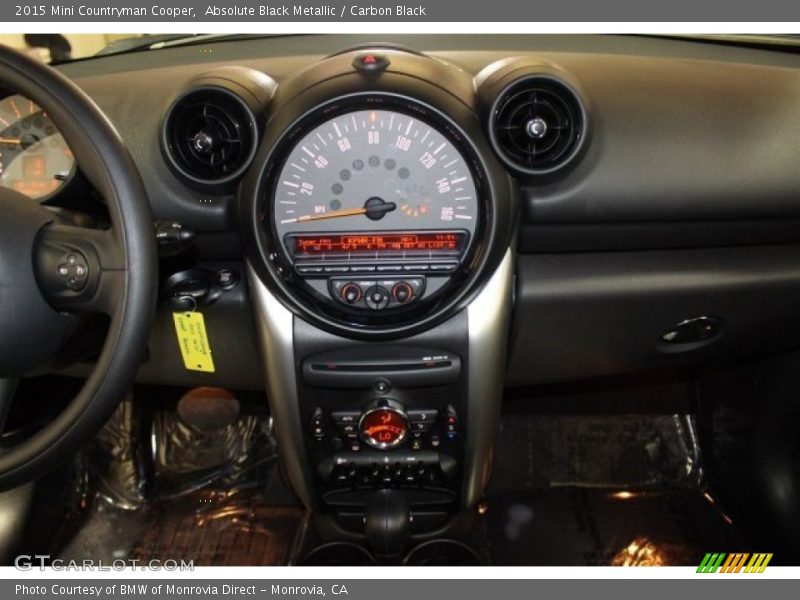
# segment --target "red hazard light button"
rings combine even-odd
[[[389,66],[390,62],[384,55],[376,53],[363,53],[356,56],[353,62],[353,67],[357,70],[364,72],[373,72],[385,70]]]

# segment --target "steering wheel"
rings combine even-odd
[[[48,113],[66,141],[84,175],[107,202],[111,225],[109,229],[92,229],[59,222],[57,215],[29,198],[10,189],[0,188],[0,434],[19,378],[50,361],[63,346],[81,312],[104,313],[111,319],[107,336],[94,368],[79,392],[55,419],[20,443],[0,451],[0,490],[11,488],[41,476],[66,461],[103,426],[125,394],[144,355],[155,312],[158,267],[152,217],[140,175],[112,124],[87,95],[54,69],[9,48],[0,45],[0,86],[24,95]]]

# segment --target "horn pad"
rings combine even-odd
[[[44,362],[58,350],[67,334],[71,319],[53,309],[46,301],[39,288],[34,267],[34,257],[39,231],[53,220],[53,215],[35,201],[11,189],[1,188],[0,193],[0,205],[2,212],[0,223],[0,333],[0,377],[13,377],[22,375]]]

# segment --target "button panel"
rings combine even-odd
[[[336,411],[331,413],[331,419],[340,435],[350,443],[354,442],[358,446],[358,423],[361,415],[361,411]]]
[[[452,405],[444,405],[437,408],[423,405],[406,408],[395,400],[384,398],[360,407],[315,408],[310,414],[308,447],[316,476],[324,486],[322,493],[379,489],[456,490],[460,484],[458,478],[463,447],[458,437],[459,418]],[[382,419],[384,411],[394,411],[402,419],[405,430],[399,443],[384,446],[370,442],[370,436],[382,441],[381,432],[396,423],[396,419]]]
[[[69,289],[73,291],[80,291],[86,286],[89,275],[89,269],[88,262],[84,256],[77,252],[71,252],[62,257],[61,263],[57,266],[59,276],[64,285]]]
[[[458,417],[454,409],[448,406],[444,412],[434,409],[410,409],[405,412],[408,422],[408,447],[413,451],[428,449],[438,449],[442,444],[443,439],[448,442],[456,441],[459,436],[459,425]],[[310,425],[310,432],[313,439],[321,442],[331,433],[338,449],[344,447],[353,452],[359,452],[362,448],[362,437],[359,430],[359,424],[362,418],[362,411],[346,410],[333,411],[326,415],[322,408],[317,408],[313,414]],[[333,431],[328,431],[330,422],[333,426]]]
[[[295,271],[300,275],[310,277],[332,275],[370,273],[392,274],[403,273],[425,273],[434,272],[438,274],[445,274],[453,272],[457,269],[459,262],[455,260],[440,260],[428,262],[407,262],[361,264],[339,263],[300,262],[295,265]]]
[[[358,454],[343,452],[327,457],[317,464],[317,472],[325,482],[335,488],[373,488],[420,487],[424,488],[439,487],[452,480],[458,469],[458,461],[445,454],[429,450],[410,453],[406,452],[398,454],[389,459],[370,450],[366,450]]]
[[[326,435],[326,429],[325,425],[324,414],[321,408],[317,408],[313,413],[309,427],[310,434],[315,441],[322,441]]]
[[[384,277],[366,278],[331,278],[328,283],[329,293],[337,302],[350,306],[377,311],[388,308],[402,306],[418,300],[423,294],[426,286],[425,277],[402,276],[395,278]]]

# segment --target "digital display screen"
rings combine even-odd
[[[466,244],[467,234],[461,230],[440,232],[357,233],[329,234],[294,234],[289,237],[289,245],[293,255],[297,257],[347,256],[372,257],[397,256],[458,256]]]
[[[399,414],[392,410],[382,409],[377,409],[366,416],[361,424],[361,430],[363,438],[371,445],[381,448],[385,448],[397,445],[404,439],[407,433],[407,425],[405,421]]]

